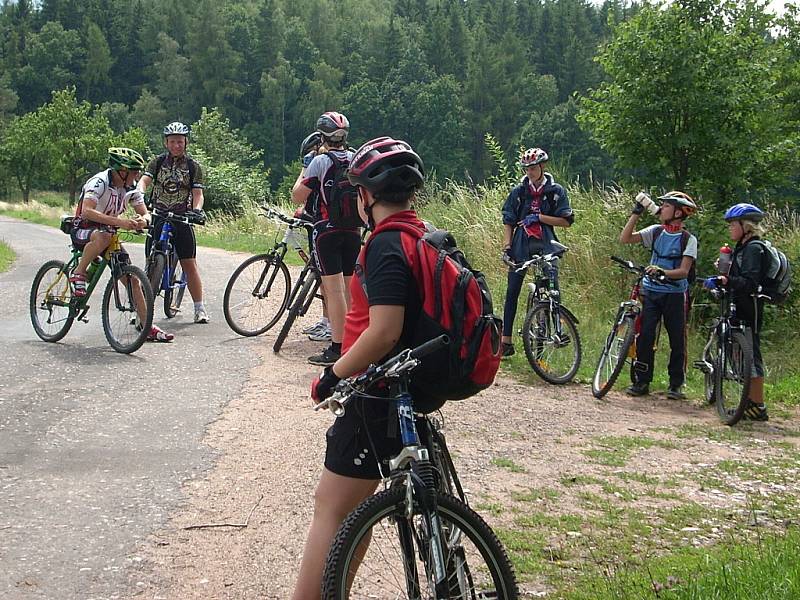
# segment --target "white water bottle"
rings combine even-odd
[[[717,267],[719,274],[728,276],[732,261],[732,249],[725,243],[720,249],[719,257]]]

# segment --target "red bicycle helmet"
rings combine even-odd
[[[335,143],[343,142],[347,137],[350,125],[348,119],[341,113],[330,111],[322,114],[319,118],[316,125],[318,131],[322,134],[325,139]]]
[[[408,191],[421,187],[424,182],[425,173],[423,161],[405,141],[399,140],[384,136],[368,141],[357,150],[350,164],[348,179],[352,184],[362,186],[374,194],[384,191]]]

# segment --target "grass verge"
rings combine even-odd
[[[0,272],[4,272],[8,270],[14,261],[16,257],[15,253],[7,244],[0,240]]]

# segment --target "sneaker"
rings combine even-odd
[[[332,340],[332,332],[329,326],[323,326],[323,327],[313,332],[308,335],[308,339],[312,341],[323,342]]]
[[[341,356],[340,352],[336,352],[330,347],[328,347],[319,355],[312,356],[308,358],[308,362],[315,365],[324,366],[332,366]]]
[[[506,342],[502,342],[501,348],[502,354],[502,358],[513,356],[515,354],[515,350],[513,344]]]
[[[74,273],[68,279],[73,287],[73,295],[76,297],[85,297],[87,294],[87,278],[85,275]]]
[[[765,404],[757,404],[750,400],[747,407],[744,412],[744,418],[748,420],[764,422],[769,420],[769,418]]]
[[[175,338],[174,334],[166,332],[158,327],[153,325],[146,339],[147,341],[156,342],[170,342]]]
[[[210,322],[210,318],[205,309],[200,309],[195,311],[194,319],[194,323],[199,324],[206,324]]]
[[[682,391],[682,386],[674,386],[670,385],[666,394],[667,398],[672,399],[678,400],[682,400],[686,399],[686,395]]]
[[[635,383],[624,390],[628,395],[636,397],[640,396],[649,395],[649,385],[646,383]]]
[[[313,324],[302,329],[301,332],[305,335],[309,335],[322,330],[328,326],[321,320]]]

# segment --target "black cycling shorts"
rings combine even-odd
[[[330,471],[339,475],[360,479],[380,479],[389,473],[388,461],[399,453],[402,448],[397,413],[392,402],[380,399],[356,397],[347,405],[345,414],[341,417],[337,418],[326,434],[327,445],[324,465]]]
[[[327,221],[321,221],[315,225],[313,238],[314,242],[313,252],[322,275],[334,275],[341,273],[346,277],[352,277],[361,246],[361,237],[358,229],[341,229],[329,228]]]
[[[196,258],[196,240],[193,227],[191,225],[183,223],[171,223],[173,230],[173,244],[179,259],[191,259]],[[151,233],[152,237],[148,236],[145,247],[145,255],[149,256],[153,244],[159,240],[162,227],[165,221],[155,216]]]

